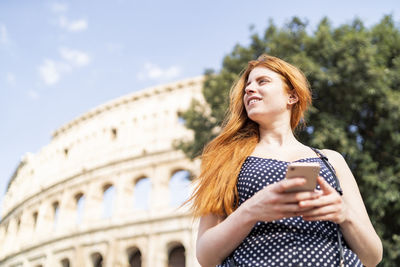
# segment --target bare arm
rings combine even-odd
[[[324,150],[324,152],[335,169],[343,191],[342,197],[327,183],[323,179],[319,178],[320,187],[324,193],[320,199],[298,203],[303,207],[310,207],[314,206],[313,210],[303,213],[304,220],[329,220],[339,224],[345,239],[349,246],[358,256],[364,265],[368,266],[375,266],[382,260],[382,244],[372,225],[368,215],[360,193],[355,179],[350,169],[341,154],[331,150]]]
[[[304,184],[305,180],[300,177],[295,179],[285,179],[277,183],[268,186],[258,192],[227,217],[223,218],[213,214],[201,217],[197,241],[196,253],[199,263],[204,267],[211,267],[221,263],[245,238],[249,233],[257,221],[271,221],[294,216],[298,212],[305,209],[299,207],[298,201],[314,199],[320,196],[320,192],[311,192],[285,193],[284,190]]]
[[[226,257],[238,246],[251,230],[255,223],[251,220],[247,210],[241,207],[225,219],[213,214],[208,215],[201,218],[200,221],[199,229],[196,247],[196,253],[198,260],[202,267],[214,267],[218,264],[221,264]]]

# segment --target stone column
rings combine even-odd
[[[101,218],[101,214],[103,210],[102,205],[102,199],[103,197],[100,186],[102,186],[98,183],[94,182],[88,186],[88,192],[86,196],[85,203],[83,219],[86,226],[86,224],[90,225],[93,222],[98,220]]]
[[[150,210],[154,212],[167,208],[170,201],[169,196],[169,182],[170,170],[165,166],[161,165],[153,168],[151,179],[152,186],[151,199],[151,205]]]
[[[57,232],[64,233],[68,232],[74,227],[76,223],[76,219],[77,209],[75,195],[73,194],[77,193],[70,190],[71,189],[66,189],[62,194],[59,206],[59,210],[57,226]]]
[[[117,179],[113,180],[115,181],[115,194],[116,192],[115,199],[115,211],[112,215],[118,218],[123,218],[130,214],[131,213],[133,209],[133,187],[134,187],[132,179],[129,179],[131,175],[123,174],[125,175],[120,175]]]

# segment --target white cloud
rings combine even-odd
[[[9,71],[6,75],[6,79],[9,84],[11,85],[15,85],[16,83],[16,78],[14,74],[10,72]]]
[[[54,60],[49,59],[45,59],[43,63],[39,68],[39,72],[40,76],[45,83],[45,84],[50,85],[56,84],[59,80],[61,75],[61,70],[58,65]]]
[[[51,10],[55,13],[65,13],[68,9],[68,5],[66,3],[62,3],[58,2],[59,3],[53,3],[51,6]]]
[[[0,44],[5,44],[9,43],[8,32],[6,26],[4,24],[0,23]]]
[[[59,23],[60,27],[68,31],[72,32],[76,32],[85,30],[88,28],[88,24],[87,20],[83,19],[76,20],[72,21],[70,21],[64,16],[60,16],[59,21]]]
[[[82,67],[88,65],[90,62],[90,57],[84,52],[64,47],[60,47],[59,52],[62,60],[58,61],[51,59],[45,59],[38,69],[41,80],[47,85],[53,85],[59,82],[62,76],[72,71],[76,68]]]
[[[137,78],[140,80],[149,80],[147,79],[154,80],[167,80],[172,79],[178,77],[181,73],[181,69],[177,66],[172,66],[168,68],[164,69],[163,69],[156,65],[152,63],[145,63],[144,68],[144,70],[138,73]]]
[[[61,57],[69,63],[76,66],[80,67],[83,66],[88,65],[90,61],[90,57],[85,53],[81,51],[69,49],[69,48],[62,47],[60,50]]]

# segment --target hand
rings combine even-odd
[[[321,188],[322,194],[318,199],[307,200],[303,200],[299,202],[299,206],[304,209],[308,209],[306,211],[298,212],[297,215],[301,215],[304,220],[311,221],[321,220],[330,221],[340,224],[346,220],[346,206],[342,198],[336,190],[331,186],[327,183],[323,177],[319,176],[317,181]]]
[[[308,191],[291,193],[287,193],[286,190],[306,184],[306,180],[302,178],[294,178],[292,179],[284,179],[277,183],[267,186],[255,194],[243,204],[248,210],[251,216],[254,221],[272,221],[295,216],[300,212],[304,212],[310,209],[310,207],[301,207],[298,202],[311,201],[316,199],[321,195],[321,191]]]

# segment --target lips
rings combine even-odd
[[[247,99],[247,104],[250,105],[262,100],[262,98],[256,96],[252,96]]]

